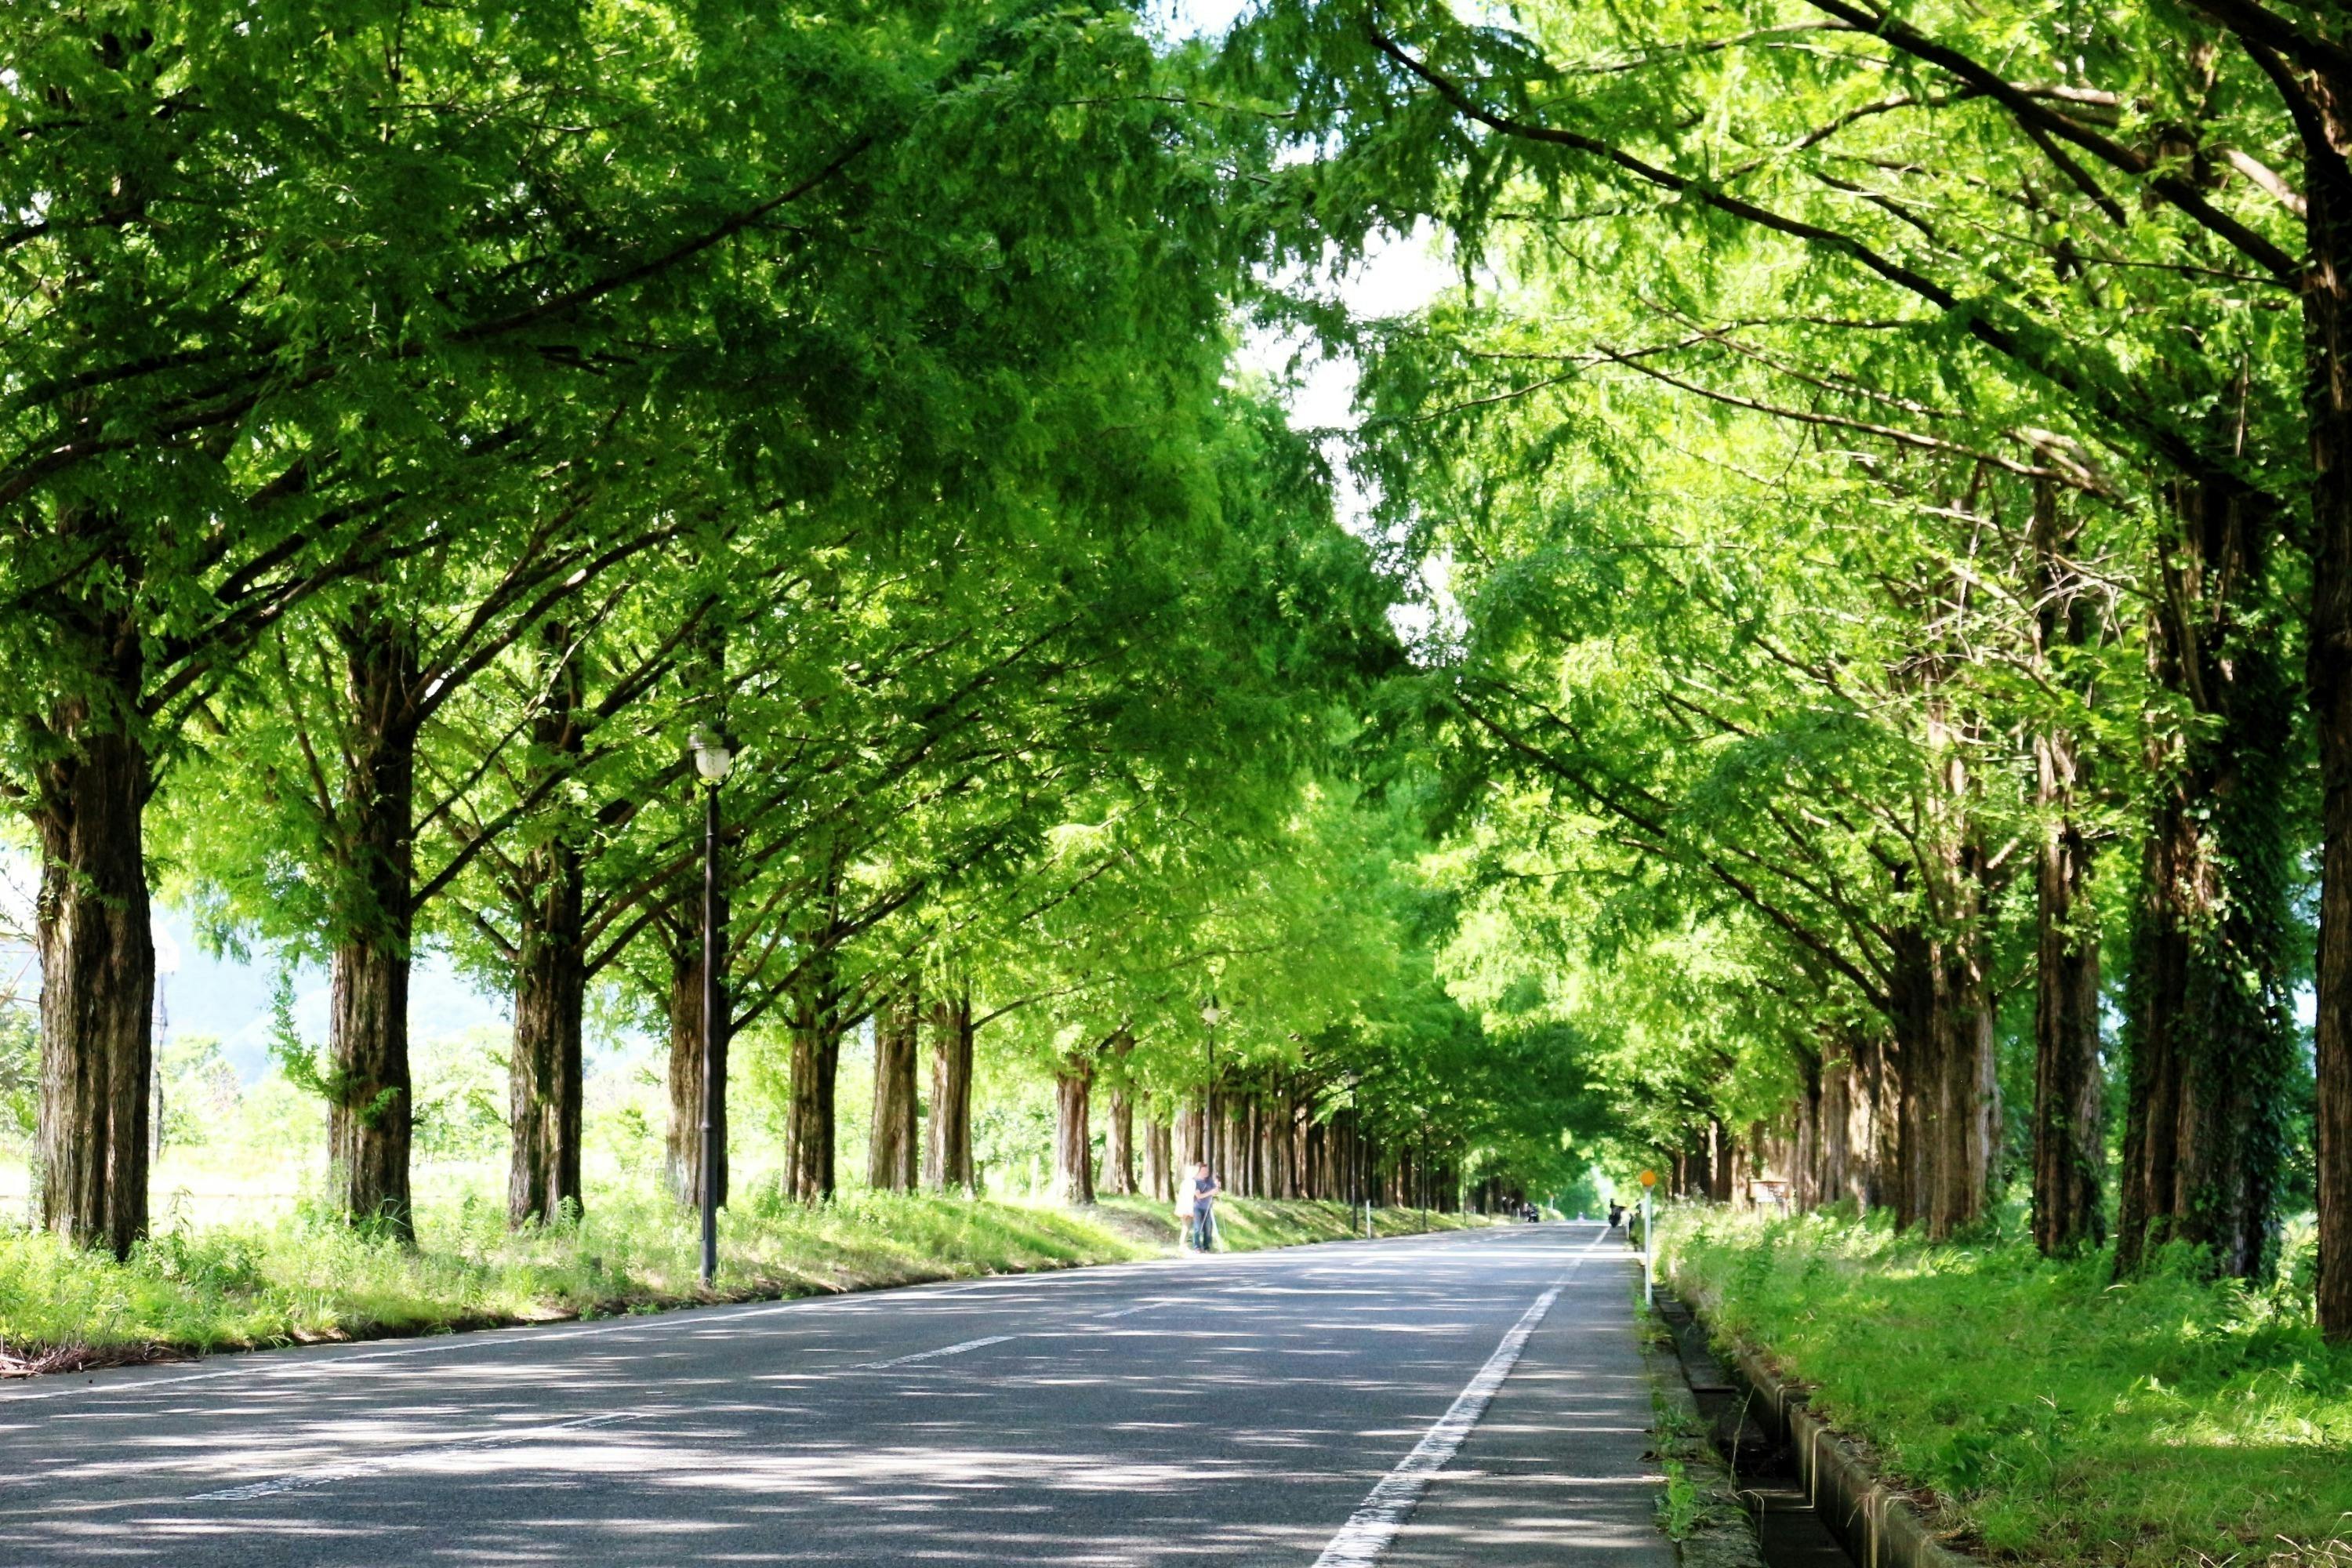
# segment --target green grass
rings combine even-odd
[[[1934,1494],[1937,1521],[1984,1555],[2005,1562],[2165,1568],[2193,1564],[2352,1562],[2352,1350],[2326,1346],[2311,1323],[2307,1298],[2200,1279],[2181,1256],[2148,1278],[2116,1284],[2105,1255],[2053,1265],[2021,1242],[1934,1247],[1893,1236],[1885,1226],[1816,1215],[1789,1221],[1684,1209],[1660,1222],[1660,1253],[1678,1289],[1706,1310],[1717,1331],[1763,1350],[1783,1373],[1812,1386],[1815,1411],[1872,1450],[1886,1471]]]
[[[149,1355],[402,1335],[640,1311],[717,1300],[782,1298],[1153,1257],[1172,1249],[1176,1223],[1145,1200],[1119,1200],[1096,1212],[1073,1212],[989,1201],[856,1191],[817,1208],[756,1195],[721,1215],[721,1268],[714,1291],[701,1290],[695,1218],[651,1194],[602,1197],[582,1220],[520,1234],[508,1232],[499,1205],[473,1200],[421,1209],[416,1248],[368,1238],[338,1222],[293,1212],[273,1221],[175,1225],[152,1237],[124,1264],[68,1246],[47,1233],[0,1227],[0,1371],[51,1370]],[[1338,1205],[1239,1202],[1228,1205],[1227,1245],[1243,1249],[1349,1236],[1348,1210]],[[1410,1211],[1384,1215],[1383,1233],[1419,1228]]]

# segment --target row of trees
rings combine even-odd
[[[1773,1142],[1805,1202],[1858,1199],[1942,1237],[1976,1224],[2015,1171],[2030,1184],[2036,1238],[2055,1252],[2116,1239],[2122,1268],[2178,1239],[2234,1275],[2272,1268],[2283,1208],[2316,1204],[2323,1326],[2352,1334],[2352,500],[2346,479],[2344,52],[2323,19],[2233,0],[2098,11],[1800,0],[1760,7],[1522,5],[1491,21],[1437,5],[1275,0],[1234,40],[1234,77],[1297,116],[1284,193],[1343,246],[1377,226],[1434,225],[1456,249],[1465,286],[1419,317],[1365,329],[1367,468],[1448,569],[1455,609],[1426,711],[1463,774],[1490,786],[1464,832],[1504,943],[1461,955],[1499,1011],[1585,1026],[1636,1142],[1724,1172],[1728,1142]],[[1511,996],[1507,982],[1548,954],[1560,965],[1539,992]],[[2113,1015],[2124,1047],[2111,1094],[2101,1024]],[[2315,1044],[2294,1023],[2300,987],[2315,997]]]
[[[837,1183],[835,1088],[844,1040],[871,1019],[877,1059],[869,1181],[969,1186],[973,1068],[983,1038],[1056,1072],[1077,1142],[1064,1179],[1083,1200],[1090,1086],[1102,1074],[1122,1146],[1110,1182],[1131,1188],[1136,1108],[1165,1168],[1179,1103],[1212,1083],[1223,1150],[1264,1192],[1445,1188],[1507,1129],[1534,1172],[1564,1154],[1524,1060],[1491,1065],[1436,978],[1434,917],[1400,867],[1420,829],[1412,786],[1361,798],[1370,693],[1400,671],[1393,565],[1335,526],[1323,460],[1228,364],[1232,319],[1269,231],[1241,222],[1278,149],[1198,90],[1203,61],[1156,47],[1122,11],[957,1],[814,10],[753,6],[404,5],[163,6],[120,26],[75,5],[34,5],[0,47],[0,588],[5,788],[40,865],[40,1213],[46,1225],[123,1254],[147,1226],[154,889],[193,907],[210,942],[324,963],[332,998],[324,1042],[279,1041],[286,1071],[329,1104],[333,1177],[352,1216],[413,1235],[409,972],[427,942],[511,1004],[509,1216],[521,1226],[583,1204],[583,1019],[604,997],[668,1040],[668,1181],[683,1202],[728,1181],[702,1165],[703,813],[687,737],[701,731],[738,758],[723,794],[720,1039],[760,1029],[789,1039],[788,1188],[815,1202]],[[1211,994],[1230,1009],[1213,1077],[1198,1012]]]

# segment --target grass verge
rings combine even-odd
[[[1870,1450],[1890,1476],[1929,1493],[1938,1523],[1994,1561],[2116,1568],[2352,1561],[2352,1352],[2322,1343],[2305,1304],[2288,1295],[2198,1279],[2188,1256],[2170,1257],[2149,1277],[2116,1284],[2106,1255],[2051,1263],[2024,1243],[1933,1247],[1893,1234],[1886,1226],[1819,1215],[1787,1220],[1684,1208],[1661,1219],[1659,1250],[1678,1290],[1705,1308],[1716,1330],[1761,1350],[1781,1373],[1811,1386],[1815,1411]]]
[[[508,1231],[499,1205],[472,1202],[420,1211],[416,1248],[369,1238],[335,1221],[295,1214],[271,1223],[175,1226],[145,1240],[126,1263],[73,1247],[45,1232],[0,1229],[0,1374],[24,1374],[181,1354],[608,1316],[728,1300],[781,1299],[961,1278],[1130,1260],[1172,1250],[1176,1224],[1153,1225],[1160,1205],[1123,1199],[1094,1214],[978,1200],[857,1191],[818,1207],[756,1196],[721,1215],[721,1268],[714,1290],[700,1289],[696,1219],[650,1194],[603,1199],[583,1218],[520,1234]],[[1341,1205],[1233,1203],[1227,1245],[1242,1249],[1353,1235]],[[1393,1216],[1383,1234],[1420,1227]]]

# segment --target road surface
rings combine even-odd
[[[1631,1329],[1634,1261],[1594,1226],[1550,1225],[1295,1248],[420,1341],[296,1350],[0,1386],[0,1563],[274,1565],[798,1563],[1286,1564],[1335,1568],[1550,1563],[1671,1568],[1673,1553],[1652,1522],[1659,1479],[1645,1455],[1652,1407]]]

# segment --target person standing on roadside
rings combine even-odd
[[[1192,1200],[1192,1237],[1194,1249],[1204,1253],[1213,1249],[1215,1235],[1213,1216],[1213,1198],[1223,1188],[1212,1173],[1208,1162],[1197,1163],[1191,1183]]]

